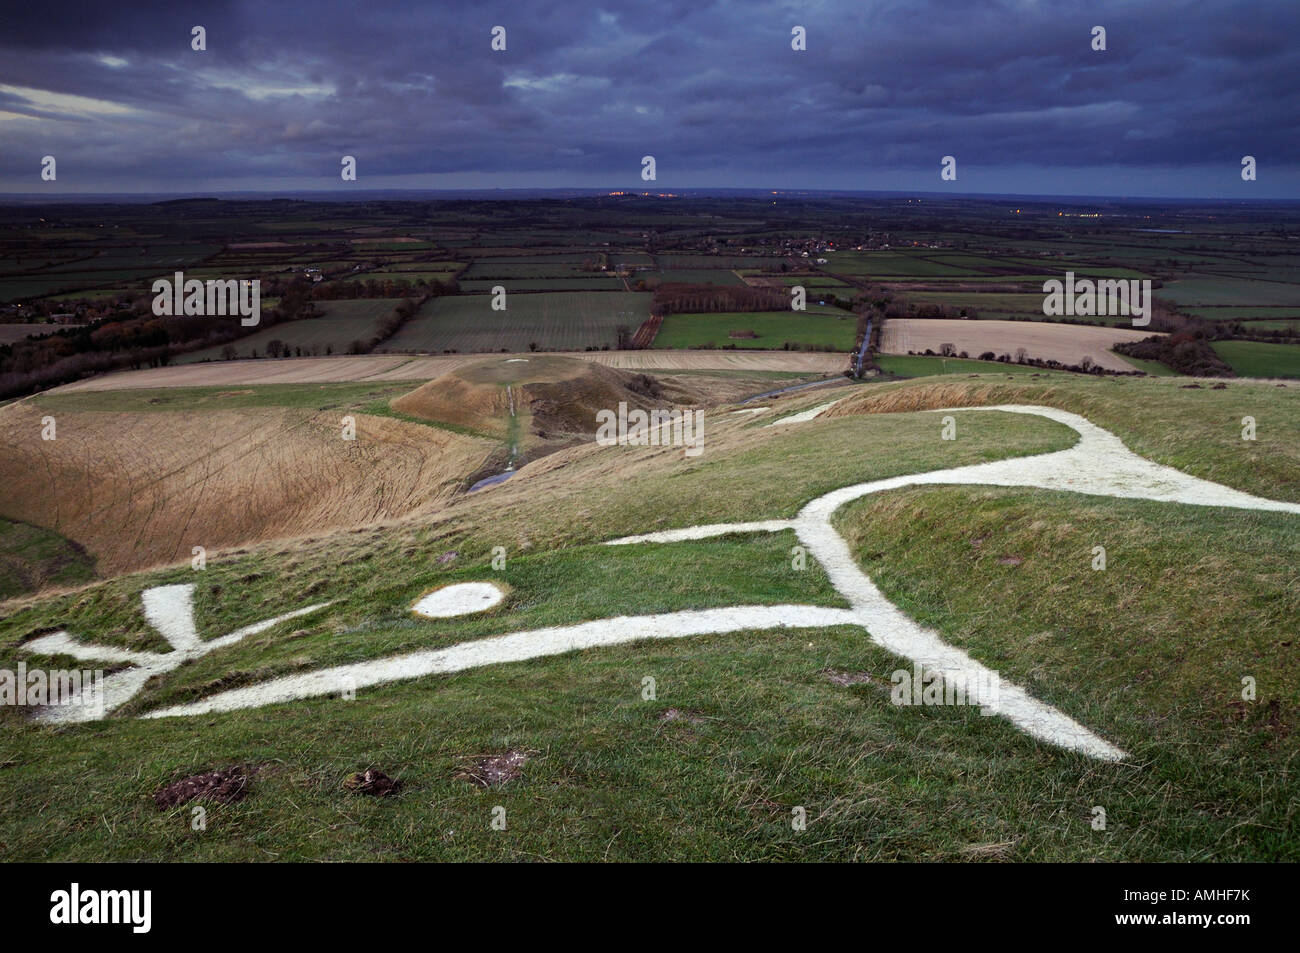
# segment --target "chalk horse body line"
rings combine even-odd
[[[163,718],[239,710],[421,677],[647,639],[663,639],[775,628],[800,628],[852,625],[865,629],[872,641],[960,690],[967,702],[1008,720],[1031,737],[1103,760],[1121,760],[1125,753],[1049,704],[1042,703],[915,622],[888,601],[856,563],[846,542],[831,525],[831,517],[841,505],[871,494],[915,485],[962,484],[1035,488],[1174,503],[1300,513],[1300,505],[1264,499],[1155,464],[1129,451],[1117,437],[1075,414],[1044,406],[1001,405],[933,411],[993,410],[1043,416],[1073,428],[1081,439],[1067,450],[879,480],[840,488],[808,502],[794,519],[706,525],[609,540],[606,545],[650,544],[710,538],[727,534],[791,530],[823,566],[836,590],[849,602],[849,609],[804,605],[736,606],[639,616],[624,616],[500,635],[454,645],[293,675],[223,692],[195,702],[149,711],[140,718]],[[37,719],[59,722],[97,720],[136,695],[149,678],[291,618],[319,611],[330,603],[308,606],[209,641],[200,640],[194,626],[190,584],[147,589],[142,595],[147,620],[174,648],[169,654],[136,653],[77,642],[61,631],[21,645],[28,651],[131,664],[131,668],[105,678],[101,698],[38,710]]]

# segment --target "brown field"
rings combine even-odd
[[[483,361],[485,354],[455,355],[408,356],[396,355],[366,355],[272,360],[268,359],[181,365],[109,374],[80,381],[54,389],[50,393],[144,388],[370,381],[426,381],[466,364]],[[637,351],[576,352],[563,355],[628,370],[671,370],[784,371],[803,374],[838,374],[848,366],[842,354],[806,352],[678,351],[641,350]]]
[[[55,530],[85,547],[98,561],[98,573],[107,576],[148,566],[189,560],[194,546],[215,550],[271,539],[329,531],[437,509],[456,492],[462,480],[484,466],[498,443],[406,421],[356,414],[356,441],[342,440],[339,414],[278,407],[202,412],[56,412],[57,440],[41,440],[41,416],[50,412],[23,401],[0,409],[0,436],[7,449],[0,461],[0,514]]]
[[[1018,321],[908,318],[887,320],[882,329],[881,352],[888,354],[907,354],[910,350],[920,353],[928,349],[938,352],[943,343],[952,343],[958,352],[966,351],[972,359],[987,351],[1015,356],[1017,349],[1023,347],[1031,358],[1059,361],[1066,364],[1077,364],[1085,357],[1091,357],[1094,363],[1109,370],[1132,371],[1138,369],[1110,350],[1114,344],[1149,337],[1151,332],[1139,329],[1059,324],[1035,321]]]

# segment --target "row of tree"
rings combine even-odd
[[[422,279],[414,280],[393,278],[381,279],[369,278],[365,279],[338,279],[315,284],[312,289],[312,296],[317,300],[340,300],[370,298],[402,298],[415,296],[453,294],[459,291],[458,283],[453,279],[446,282]]]
[[[660,314],[790,310],[791,296],[788,289],[763,287],[711,285],[707,284],[666,283],[658,286],[652,300],[651,311]]]

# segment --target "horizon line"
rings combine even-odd
[[[43,201],[74,201],[79,199],[126,200],[149,198],[163,200],[210,199],[219,200],[223,197],[263,197],[267,199],[312,196],[328,201],[347,201],[358,193],[374,195],[425,195],[495,197],[507,198],[552,193],[584,197],[672,198],[688,194],[702,196],[723,194],[750,195],[849,197],[891,197],[918,196],[945,199],[1016,199],[1028,201],[1073,200],[1081,201],[1234,203],[1243,205],[1285,203],[1300,204],[1300,198],[1268,197],[1250,199],[1218,196],[1159,196],[1096,194],[991,192],[960,192],[886,189],[838,189],[791,187],[725,187],[707,186],[643,188],[580,186],[556,186],[552,187],[478,187],[445,189],[412,187],[325,189],[225,189],[166,191],[135,190],[59,192],[48,196],[35,192],[0,192],[0,204],[19,199],[24,204],[37,204]]]

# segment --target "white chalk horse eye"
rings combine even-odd
[[[887,600],[857,565],[844,539],[831,527],[831,515],[843,504],[872,493],[923,484],[970,484],[1036,488],[1177,503],[1300,513],[1300,505],[1263,499],[1151,463],[1128,450],[1119,439],[1077,415],[1048,407],[1004,405],[935,411],[990,410],[1039,415],[1067,425],[1078,433],[1081,439],[1068,450],[892,478],[845,487],[810,501],[794,519],[700,526],[611,540],[606,545],[654,544],[743,533],[791,530],[824,568],[836,590],[850,603],[847,609],[805,605],[738,606],[602,619],[578,624],[517,632],[451,646],[293,675],[222,692],[191,703],[150,711],[139,717],[161,718],[229,711],[318,696],[390,682],[650,638],[672,638],[753,630],[853,625],[862,628],[875,643],[963,691],[966,702],[1003,717],[1034,738],[1103,760],[1121,760],[1125,753],[1053,707],[1040,702],[905,615]],[[196,634],[188,585],[148,589],[143,595],[147,620],[174,646],[172,653],[147,655],[75,642],[62,631],[24,644],[29,651],[129,663],[134,667],[106,678],[100,703],[40,709],[39,718],[58,722],[99,719],[138,693],[148,678],[290,618],[318,611],[329,603],[308,606],[204,643]],[[417,603],[416,610],[438,618],[482,610],[500,600],[489,583],[466,583],[445,587]]]

